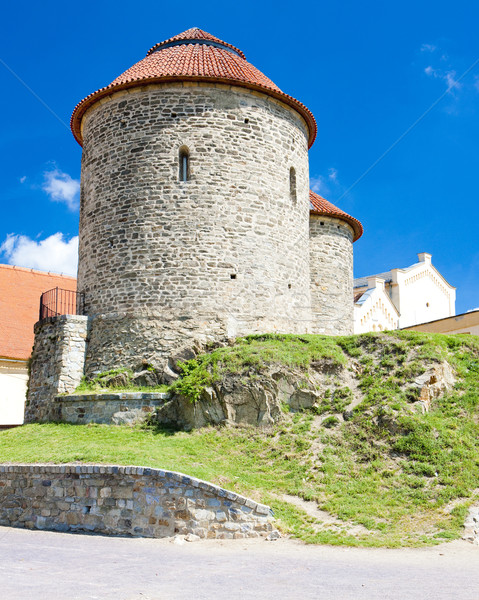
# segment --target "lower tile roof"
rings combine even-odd
[[[357,241],[363,234],[363,227],[360,221],[338,208],[318,194],[310,190],[309,194],[310,202],[310,214],[314,215],[334,217],[347,223],[353,228],[354,234],[353,241]]]
[[[34,340],[33,327],[39,316],[40,295],[44,292],[57,287],[68,290],[76,291],[76,279],[72,277],[20,267],[8,265],[0,265],[0,358],[18,359],[25,360],[30,356]]]

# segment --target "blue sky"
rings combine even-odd
[[[314,189],[364,223],[366,233],[355,245],[355,275],[361,276],[415,263],[417,252],[431,252],[435,266],[457,290],[457,313],[479,306],[478,180],[479,166],[479,68],[478,3],[461,1],[409,2],[357,1],[303,3],[246,1],[240,3],[212,2],[99,2],[39,2],[10,3],[4,7],[0,51],[1,113],[3,118],[0,133],[2,218],[0,222],[1,261],[66,273],[74,260],[78,220],[78,190],[81,150],[67,127],[73,107],[86,95],[110,83],[114,78],[143,57],[152,45],[191,27],[199,27],[241,48],[248,59],[287,93],[299,99],[314,113],[318,123],[318,137],[310,153],[310,175]],[[369,169],[393,145],[377,165]]]

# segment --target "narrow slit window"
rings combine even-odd
[[[296,182],[296,172],[293,166],[290,169],[290,198],[294,205],[295,204],[296,204],[297,199]]]
[[[189,152],[187,147],[181,147],[179,151],[179,181],[185,182],[189,180]]]

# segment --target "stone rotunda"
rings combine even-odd
[[[89,95],[76,106],[71,121],[72,133],[83,148],[80,209],[78,287],[84,301],[81,317],[62,317],[62,327],[50,319],[37,323],[29,406],[41,403],[40,380],[67,359],[69,343],[65,323],[74,322],[84,346],[77,372],[88,376],[116,367],[130,367],[142,361],[161,367],[177,349],[191,344],[266,332],[346,334],[353,330],[352,243],[362,235],[361,223],[309,190],[308,150],[316,137],[316,122],[311,112],[300,102],[285,93],[248,61],[241,50],[195,27],[152,47],[145,57],[105,87]],[[42,330],[57,327],[57,340],[63,347],[62,354],[43,343]]]

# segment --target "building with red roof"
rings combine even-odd
[[[310,190],[309,194],[310,200],[310,214],[316,216],[328,216],[328,217],[340,220],[350,225],[354,233],[353,242],[357,241],[363,234],[363,227],[360,221],[338,208],[318,194]]]
[[[144,58],[115,79],[111,84],[87,96],[75,107],[71,120],[72,132],[78,142],[83,144],[83,137],[81,129],[82,118],[89,108],[100,100],[120,91],[139,87],[148,84],[186,82],[224,83],[264,93],[289,105],[301,114],[308,125],[308,141],[309,147],[313,144],[317,131],[316,123],[313,115],[302,103],[281,91],[275,84],[253,65],[249,63],[241,50],[198,28],[191,28],[174,37],[153,46]]]
[[[362,223],[309,189],[309,153],[318,132],[315,118],[307,107],[279,87],[247,59],[242,49],[196,27],[151,46],[146,55],[107,85],[85,97],[74,109],[70,125],[75,139],[83,148],[79,243],[78,290],[84,298],[85,334],[85,362],[83,371],[87,376],[116,367],[132,367],[145,361],[160,370],[168,368],[169,357],[185,345],[266,332],[345,334],[353,331],[353,243],[363,234]],[[40,376],[30,384],[32,418],[49,418],[49,397],[75,383],[64,376],[61,385],[45,387]],[[77,338],[81,322],[75,321]]]
[[[0,265],[0,425],[18,424],[23,422],[23,412],[28,375],[27,363],[32,351],[34,340],[33,326],[39,320],[39,306],[41,294],[54,288],[58,288],[76,291],[76,278],[9,265]]]

